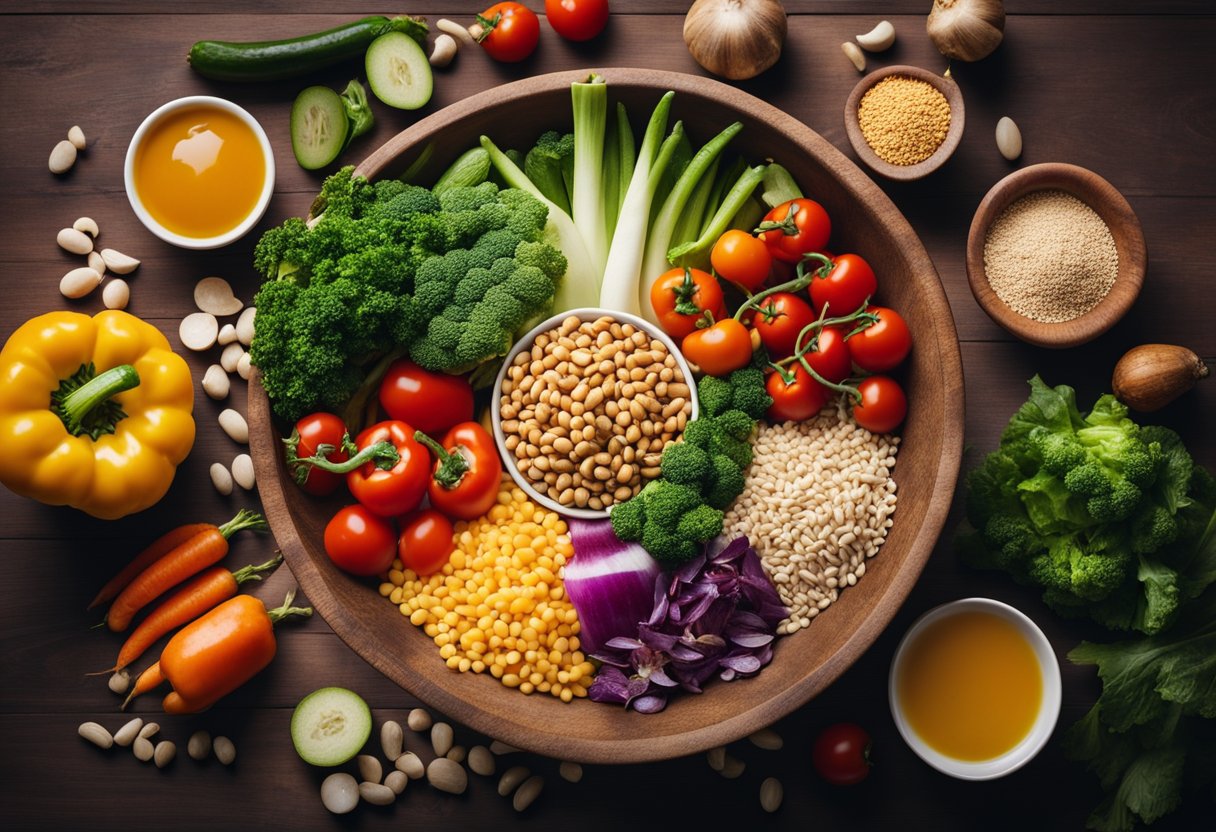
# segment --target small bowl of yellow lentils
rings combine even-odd
[[[937,169],[949,159],[961,141],[965,120],[962,94],[954,80],[913,66],[895,65],[875,71],[861,79],[848,98],[845,110],[846,131],[855,153],[870,169],[887,178],[899,181],[910,181],[922,178]]]

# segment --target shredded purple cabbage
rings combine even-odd
[[[641,713],[655,713],[664,709],[670,696],[680,689],[697,694],[714,675],[726,681],[753,676],[772,660],[776,627],[788,614],[746,536],[728,542],[721,537],[709,542],[701,555],[656,579],[653,610],[648,620],[638,623],[636,637],[618,637],[608,640],[592,657],[604,663],[588,691],[590,700],[622,704]]]

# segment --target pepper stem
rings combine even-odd
[[[76,436],[87,433],[95,440],[103,433],[113,433],[117,423],[127,416],[117,402],[111,401],[113,396],[136,387],[140,384],[140,377],[132,365],[126,364],[117,366],[95,376],[94,364],[83,365],[71,378],[65,380],[52,396],[52,407],[63,422],[69,432]]]
[[[238,531],[245,529],[264,531],[268,529],[267,521],[258,513],[245,509],[241,509],[234,518],[217,528],[226,540]]]
[[[289,463],[296,469],[297,481],[301,481],[299,471],[303,471],[306,479],[308,466],[338,474],[345,474],[357,469],[366,463],[372,462],[382,470],[391,470],[400,460],[400,454],[391,441],[381,440],[362,449],[343,462],[333,462],[327,458],[327,454],[333,450],[332,446],[323,445],[318,447],[318,453],[314,456],[297,459]]]
[[[237,585],[240,585],[251,580],[260,581],[264,578],[260,573],[273,571],[281,564],[283,559],[281,554],[276,554],[275,558],[260,565],[249,565],[231,573]]]
[[[452,452],[447,451],[436,441],[421,431],[416,431],[415,439],[435,454],[440,464],[432,478],[446,489],[451,490],[458,486],[466,472],[470,471],[470,463],[464,454],[460,452],[459,447]]]
[[[295,589],[288,591],[283,605],[275,609],[267,610],[267,614],[273,625],[286,618],[292,616],[310,617],[313,613],[313,608],[309,607],[295,607],[291,606],[295,596]]]

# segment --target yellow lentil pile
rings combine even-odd
[[[893,165],[904,166],[915,165],[928,159],[945,140],[950,125],[951,109],[946,97],[928,82],[902,75],[893,75],[882,79],[863,95],[858,106],[858,122],[865,141],[883,161]]]
[[[387,581],[380,586],[380,593],[399,606],[401,613],[433,639],[449,668],[462,672],[489,673],[504,685],[526,694],[545,692],[566,702],[586,696],[595,669],[580,650],[578,617],[559,576],[561,568],[574,554],[565,523],[558,515],[531,502],[509,477],[504,477],[496,504],[483,518],[454,524],[454,548],[449,562],[436,574],[422,578],[395,560]]]

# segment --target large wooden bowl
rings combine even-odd
[[[888,539],[860,582],[805,630],[779,641],[773,662],[753,679],[711,684],[703,695],[681,695],[656,716],[587,701],[565,704],[546,695],[524,696],[489,677],[451,672],[440,658],[436,646],[377,591],[375,582],[357,580],[332,567],[321,544],[324,525],[340,503],[318,501],[295,487],[282,464],[281,427],[273,424],[266,397],[255,375],[250,384],[251,447],[264,506],[279,546],[308,598],[337,634],[368,662],[423,701],[452,718],[513,745],[563,759],[600,763],[642,762],[690,754],[739,739],[795,710],[837,679],[882,633],[916,581],[941,531],[958,474],[962,449],[963,385],[959,347],[951,313],[934,267],[911,227],[878,187],[829,143],[794,118],[734,88],[699,77],[647,70],[611,68],[603,71],[614,99],[624,100],[636,123],[642,123],[663,90],[676,90],[672,118],[681,118],[693,140],[705,140],[736,118],[746,125],[733,147],[755,160],[771,158],[787,166],[801,186],[831,212],[833,250],[863,253],[880,277],[882,300],[906,316],[916,342],[902,375],[911,403],[896,471],[900,499]],[[485,133],[503,147],[527,148],[544,129],[570,129],[570,84],[588,75],[584,70],[540,76],[493,89],[437,112],[397,135],[359,166],[358,173],[375,178],[407,166],[430,141],[435,154],[427,169],[434,176]]]

